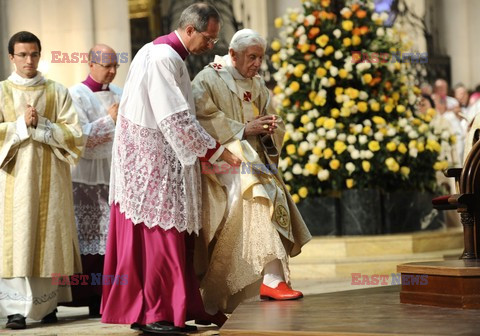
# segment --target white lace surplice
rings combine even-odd
[[[209,148],[215,148],[215,141],[200,126],[193,116],[186,112],[178,112],[164,119],[161,123],[159,130],[151,129],[137,125],[119,115],[115,144],[114,142],[112,173],[110,189],[110,203],[120,203],[120,209],[134,224],[143,223],[148,227],[159,226],[164,229],[176,228],[180,232],[185,231],[198,233],[201,227],[201,194],[200,169],[196,161],[198,157],[204,156]]]

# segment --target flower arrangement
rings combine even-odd
[[[444,152],[445,146],[450,146],[455,140],[449,132],[435,130],[428,124],[434,116],[433,110],[423,116],[415,113],[420,91],[415,84],[421,64],[382,58],[382,55],[401,54],[407,46],[395,29],[384,25],[389,15],[375,12],[373,1],[350,1],[336,14],[329,0],[303,0],[303,9],[288,9],[286,14],[275,20],[275,26],[281,29],[279,37],[271,43],[272,51],[271,60],[276,71],[273,77],[277,83],[274,89],[274,101],[286,123],[286,132],[283,151],[279,166],[294,200],[298,202],[310,195],[321,195],[353,188],[373,188],[388,192],[399,190],[437,191],[436,172],[447,168],[448,164]],[[364,54],[371,55],[367,62],[363,62]]]

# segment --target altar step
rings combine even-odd
[[[453,259],[458,259],[463,251],[463,231],[460,229],[387,235],[367,236],[325,237],[314,237],[303,249],[300,255],[290,259],[290,265],[292,280],[307,279],[317,279],[321,281],[329,281],[347,279],[351,278],[351,273],[359,273],[367,275],[380,274],[390,275],[397,272],[396,268],[398,264],[409,262],[434,261]]]

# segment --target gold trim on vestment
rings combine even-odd
[[[34,257],[33,270],[33,275],[38,277],[42,275],[44,261],[46,237],[46,230],[48,219],[48,213],[50,193],[51,175],[51,169],[52,161],[51,163],[52,150],[48,144],[42,144],[43,150],[42,165],[41,188],[40,192],[39,209],[38,224],[35,247],[38,252]],[[55,87],[54,82],[48,80],[46,88],[46,104],[44,117],[50,120],[54,117],[54,113]]]

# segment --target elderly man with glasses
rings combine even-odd
[[[68,305],[77,306],[88,306],[90,317],[99,317],[102,288],[101,281],[94,281],[103,274],[104,259],[108,230],[110,210],[108,203],[112,143],[113,145],[115,126],[122,89],[111,83],[115,78],[119,64],[117,55],[114,49],[104,44],[96,44],[89,52],[89,74],[85,80],[69,89],[74,105],[78,113],[86,141],[86,146],[79,163],[72,169],[73,195],[76,221],[78,232],[83,272],[86,276],[88,285],[72,285],[73,302]]]

